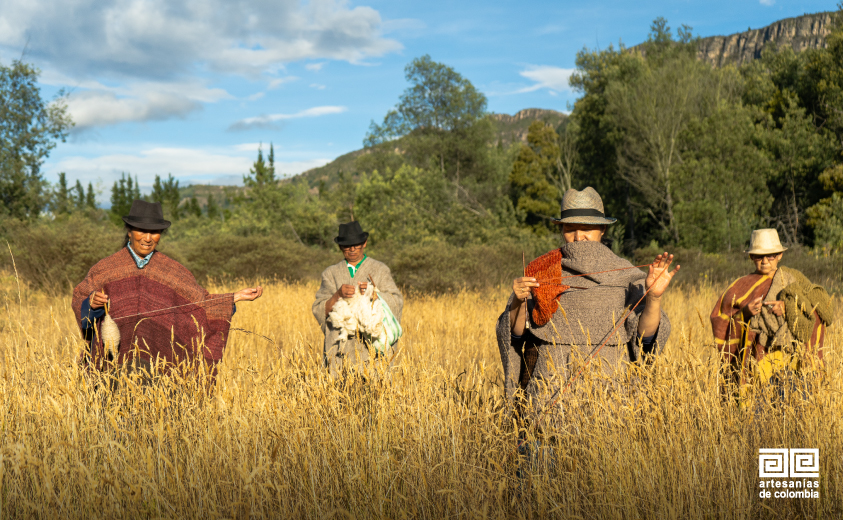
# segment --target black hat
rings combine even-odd
[[[172,222],[163,219],[163,210],[161,204],[157,202],[152,203],[141,200],[134,200],[128,215],[122,217],[123,221],[128,225],[141,230],[150,231],[162,230],[168,228]]]
[[[347,246],[359,244],[364,242],[368,239],[369,233],[363,231],[358,221],[353,221],[348,223],[339,225],[339,229],[338,236],[334,240],[339,246]]]

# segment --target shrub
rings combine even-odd
[[[69,291],[85,277],[89,269],[98,261],[116,251],[120,233],[109,223],[94,221],[79,215],[72,215],[50,222],[40,222],[28,225],[12,220],[3,221],[3,238],[8,241],[14,256],[14,265],[20,277],[25,280],[32,286],[50,293]],[[7,250],[0,265],[10,271],[13,267],[12,259]]]

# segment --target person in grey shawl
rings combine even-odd
[[[346,370],[356,370],[373,377],[374,375],[370,362],[370,353],[369,346],[357,338],[343,339],[340,334],[340,329],[334,326],[328,316],[337,302],[343,298],[352,298],[355,294],[355,284],[359,286],[361,294],[366,289],[371,278],[380,295],[400,323],[403,306],[403,298],[391,275],[390,269],[383,263],[368,257],[365,253],[369,234],[363,231],[358,221],[339,225],[339,234],[334,240],[338,245],[344,257],[342,261],[327,268],[322,274],[322,281],[311,309],[325,336],[324,347],[323,368],[328,368],[332,377],[336,378]],[[391,367],[396,361],[394,353],[389,358]]]
[[[528,418],[554,403],[576,370],[595,353],[591,365],[598,374],[602,371],[606,385],[617,381],[625,364],[638,361],[645,355],[658,353],[666,345],[670,332],[670,322],[661,308],[660,300],[679,266],[668,272],[673,256],[666,253],[658,255],[646,274],[615,254],[601,242],[607,227],[617,220],[605,216],[602,200],[594,188],[588,187],[582,191],[570,190],[563,197],[561,218],[553,220],[561,225],[565,243],[559,248],[531,262],[526,271],[535,275],[516,278],[513,283],[513,292],[497,322],[496,333],[503,366],[507,399],[512,400],[518,396],[519,409],[524,411]],[[616,324],[630,307],[636,304],[649,288],[644,304],[639,305],[612,334]],[[594,353],[605,340],[606,344],[599,352]]]

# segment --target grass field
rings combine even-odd
[[[316,285],[269,283],[260,301],[240,304],[232,326],[262,334],[274,342],[243,332],[233,331],[212,397],[187,382],[173,380],[145,389],[125,380],[114,393],[96,389],[74,364],[82,345],[70,311],[70,299],[30,292],[6,273],[0,287],[5,312],[0,324],[0,518],[247,518],[251,517],[392,518],[840,518],[843,513],[843,409],[839,325],[830,328],[825,382],[807,404],[745,412],[719,401],[716,364],[707,316],[722,287],[672,288],[664,304],[674,326],[665,354],[640,375],[645,397],[624,401],[605,398],[597,388],[574,403],[565,434],[542,442],[544,456],[531,465],[517,455],[517,430],[502,395],[500,362],[494,336],[494,323],[506,298],[506,289],[407,298],[399,369],[387,380],[368,385],[333,383],[318,369],[323,338],[309,310]],[[759,499],[758,448],[820,448],[819,499]]]

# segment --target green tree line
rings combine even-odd
[[[18,61],[0,71],[0,94],[5,102],[0,118],[0,193],[5,217],[28,223],[60,223],[74,217],[116,228],[136,197],[161,202],[169,219],[176,221],[167,241],[187,244],[211,234],[238,244],[241,251],[253,242],[268,252],[269,244],[282,243],[317,252],[332,248],[338,223],[356,219],[372,232],[370,245],[395,262],[441,252],[444,266],[459,262],[444,253],[458,248],[487,252],[473,260],[498,261],[490,251],[545,251],[556,243],[551,219],[558,216],[564,191],[592,186],[602,194],[607,212],[620,221],[608,231],[614,250],[633,256],[640,248],[668,245],[719,253],[742,251],[753,228],[775,226],[786,243],[836,251],[843,247],[843,25],[839,12],[825,48],[795,53],[789,46],[764,48],[761,58],[739,66],[712,67],[697,58],[698,40],[685,25],[674,33],[663,18],[654,21],[647,42],[635,48],[616,47],[578,52],[571,84],[579,95],[568,118],[556,126],[538,120],[531,125],[525,141],[505,146],[497,137],[484,94],[452,67],[422,55],[404,68],[408,87],[380,123],[372,122],[354,166],[332,178],[308,182],[304,177],[280,178],[275,171],[274,147],[259,148],[253,166],[243,175],[243,186],[199,195],[195,187],[180,186],[176,175],[157,176],[150,191],[142,193],[137,178],[126,172],[111,186],[111,210],[98,210],[93,185],[70,187],[64,173],[53,187],[44,181],[39,167],[57,141],[63,140],[72,125],[61,96],[47,104],[36,88],[38,71]],[[253,261],[258,270],[267,260]]]

